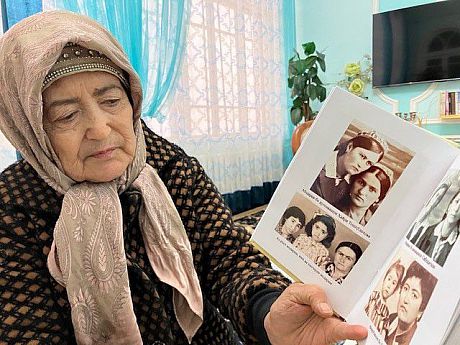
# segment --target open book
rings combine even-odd
[[[458,315],[460,295],[460,245],[457,240],[460,232],[460,151],[445,140],[407,122],[339,88],[334,88],[282,179],[251,240],[279,266],[295,280],[318,285],[324,288],[336,313],[349,322],[368,325],[370,336],[361,344],[460,344],[458,327],[454,324]]]

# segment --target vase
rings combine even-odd
[[[293,132],[291,142],[291,146],[293,154],[295,154],[301,144],[303,139],[308,132],[309,128],[310,128],[314,121],[315,120],[311,120],[304,122],[297,126],[296,127]]]

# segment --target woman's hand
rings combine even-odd
[[[361,326],[348,324],[333,316],[333,312],[327,301],[326,296],[323,290],[317,286],[298,283],[294,283],[286,289],[272,305],[270,311],[266,316],[264,322],[265,329],[272,345],[283,345],[287,344],[296,345],[328,345],[337,341],[347,339],[358,340],[363,339],[367,336],[367,332],[366,328]]]

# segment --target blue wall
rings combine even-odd
[[[372,13],[430,3],[435,1],[411,0],[354,0],[348,1],[326,0],[296,0],[296,25],[297,47],[301,52],[301,44],[307,41],[315,41],[318,50],[325,50],[327,70],[322,79],[331,87],[336,85],[337,81],[343,78],[342,72],[346,63],[359,61],[364,54],[372,55]],[[398,111],[403,113],[415,110],[422,119],[422,126],[430,131],[443,135],[460,136],[460,120],[439,120],[439,91],[444,90],[460,90],[460,81],[447,81],[449,82],[429,83],[373,89],[368,86],[365,93],[371,102],[390,112]],[[317,109],[320,104],[315,104]]]

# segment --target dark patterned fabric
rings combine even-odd
[[[192,247],[195,267],[203,290],[205,308],[203,325],[193,339],[193,344],[234,344],[234,337],[224,318],[229,318],[246,344],[256,344],[256,339],[248,331],[248,300],[257,293],[265,289],[281,290],[290,283],[278,273],[270,269],[269,261],[251,245],[247,243],[250,236],[247,231],[234,225],[230,213],[212,182],[206,175],[197,160],[186,155],[181,149],[155,134],[144,126],[147,146],[147,162],[156,169],[167,187],[185,226]],[[68,300],[65,289],[53,280],[47,269],[46,260],[52,241],[52,232],[60,210],[62,198],[41,179],[29,164],[21,160],[6,169],[0,176],[0,344],[75,344]],[[149,264],[138,223],[140,196],[136,190],[129,189],[120,196],[124,220],[124,239],[130,284],[134,308],[144,344],[188,344],[186,339],[178,324],[174,314],[171,288],[159,281]]]

